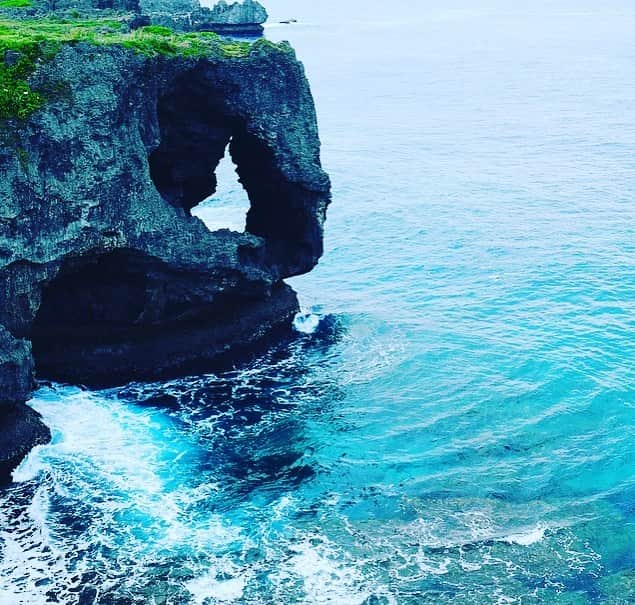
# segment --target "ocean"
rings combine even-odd
[[[37,448],[15,473],[16,483],[0,492],[0,605],[332,604],[336,605],[507,604],[635,604],[635,41],[635,5],[629,0],[536,0],[527,3],[484,0],[361,2],[269,0],[268,38],[290,40],[304,64],[316,99],[325,168],[333,180],[333,200],[326,227],[326,254],[311,274],[290,280],[303,304],[294,340],[231,372],[97,391],[43,382],[31,403],[53,430],[53,444]],[[209,225],[242,228],[247,201],[227,158],[221,167],[219,193],[195,210]]]

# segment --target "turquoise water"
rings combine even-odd
[[[294,342],[235,372],[97,392],[44,384],[32,403],[53,429],[54,444],[36,450],[16,473],[17,484],[0,494],[0,604],[280,604],[635,604],[635,90],[633,84],[635,9],[631,2],[534,1],[529,9],[502,2],[405,2],[285,2],[268,2],[273,18],[299,18],[299,25],[268,28],[270,38],[290,38],[307,68],[319,112],[325,166],[334,180],[334,202],[329,214],[326,255],[314,273],[292,281],[305,307]],[[220,193],[198,211],[211,224],[241,225],[246,201],[226,163]]]

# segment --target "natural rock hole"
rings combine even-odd
[[[216,192],[217,186],[216,168],[223,157],[236,127],[236,121],[224,116],[215,106],[209,91],[196,86],[197,80],[187,80],[177,87],[177,91],[163,96],[158,103],[158,115],[161,140],[159,146],[149,156],[150,173],[157,190],[166,201],[189,212],[193,208]]]
[[[236,166],[232,160],[228,148],[224,157],[220,162],[216,170],[217,189],[215,193],[193,208],[191,214],[201,219],[211,231],[227,228],[233,231],[242,232],[246,230],[246,217],[250,207],[248,196],[237,175]]]
[[[149,156],[150,173],[157,190],[166,201],[189,212],[216,192],[218,184],[216,171],[227,148],[250,202],[246,220],[246,231],[266,239],[269,264],[278,266],[280,275],[288,277],[306,272],[313,268],[322,253],[322,226],[319,218],[325,211],[324,189],[328,187],[328,181],[320,178],[314,183],[304,183],[302,173],[290,175],[296,168],[289,166],[276,155],[277,142],[263,138],[259,127],[250,126],[239,107],[227,103],[228,91],[217,87],[215,73],[201,67],[178,79],[160,99],[158,105],[160,144]]]

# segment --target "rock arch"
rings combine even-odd
[[[230,153],[250,201],[250,208],[247,217],[247,231],[265,239],[269,262],[284,277],[305,273],[313,268],[323,252],[323,225],[330,196],[330,182],[320,167],[316,119],[311,98],[302,84],[304,75],[300,64],[296,64],[297,72],[294,79],[275,80],[264,85],[262,78],[269,66],[265,65],[261,74],[256,73],[248,85],[237,85],[237,74],[219,69],[217,63],[202,61],[193,70],[175,79],[161,94],[158,104],[160,143],[149,156],[150,173],[160,195],[170,203],[188,211],[215,192],[217,184],[214,172],[229,145]]]

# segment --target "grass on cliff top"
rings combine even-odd
[[[117,19],[69,20],[49,18],[12,20],[0,18],[0,52],[11,50],[20,51],[25,48],[45,44],[50,47],[82,42],[105,46],[118,45],[135,50],[149,56],[190,56],[247,57],[254,45],[266,45],[279,50],[285,50],[280,46],[262,39],[254,43],[224,40],[216,34],[211,32],[178,33],[161,26],[146,26],[129,32],[123,22]],[[0,0],[0,2],[21,2],[29,0]]]
[[[32,6],[32,0],[0,0],[0,9],[15,9],[28,8]]]
[[[253,43],[225,40],[212,32],[177,33],[163,26],[148,26],[129,31],[123,22],[116,19],[81,19],[67,20],[50,18],[13,20],[0,18],[0,119],[26,118],[43,106],[47,99],[42,93],[32,89],[28,81],[40,61],[51,60],[63,45],[84,42],[100,46],[121,46],[147,56],[165,56],[237,58],[247,58],[254,47],[266,47],[287,53],[288,47],[274,44],[265,40],[259,40]],[[30,0],[0,0],[0,2],[22,2]]]

